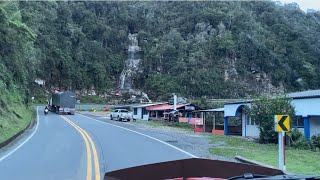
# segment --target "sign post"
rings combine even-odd
[[[278,132],[278,140],[279,148],[278,146],[279,156],[279,161],[278,159],[279,165],[279,169],[286,171],[285,160],[285,132],[289,132],[290,130],[290,120],[289,115],[276,115],[274,116],[275,124],[275,131]]]

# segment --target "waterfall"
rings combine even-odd
[[[136,71],[138,71],[138,66],[140,61],[140,57],[139,52],[141,51],[139,45],[138,47],[138,43],[137,34],[133,34],[129,33],[128,37],[129,41],[128,54],[128,58],[125,63],[123,71],[121,72],[119,85],[120,89],[124,89],[128,90],[132,89],[132,79]]]
[[[141,49],[138,45],[137,33],[131,34],[130,32],[128,35],[129,42],[128,51],[128,57],[126,61],[125,62],[124,67],[121,73],[119,81],[119,88],[123,91],[128,92],[131,96],[131,98],[126,100],[134,102],[151,102],[151,100],[149,99],[147,94],[139,90],[135,89],[133,89],[133,79],[137,72],[138,73],[140,69],[139,68]]]

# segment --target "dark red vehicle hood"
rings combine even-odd
[[[203,177],[220,178],[224,179],[240,175],[247,173],[269,175],[267,176],[280,175],[284,174],[281,170],[269,168],[253,165],[238,163],[215,160],[202,159],[196,158],[186,159],[181,160],[158,163],[147,165],[140,166],[119,170],[106,173],[104,179],[107,180],[114,180],[118,179],[125,180],[153,180],[181,178],[196,177]]]

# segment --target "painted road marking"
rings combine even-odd
[[[96,180],[100,180],[100,169],[99,164],[98,157],[95,145],[93,141],[86,131],[81,128],[74,123],[70,120],[69,119],[70,123],[71,123],[78,127],[78,128],[82,130],[88,139],[91,145],[93,153],[94,158],[95,172],[95,178]]]
[[[16,151],[31,139],[34,135],[38,129],[39,125],[39,118],[38,109],[38,105],[37,107],[37,111],[36,109],[37,113],[36,112],[37,116],[36,128],[35,129],[29,137],[18,146],[11,151],[7,154],[0,158],[0,162],[7,158],[8,157]]]
[[[77,127],[75,126],[71,123],[70,123],[68,119],[67,119],[63,116],[61,116],[61,117],[77,130],[81,135],[85,142],[87,155],[87,173],[86,180],[91,180],[92,178],[92,164],[91,155],[91,151],[88,140],[87,139],[83,132]]]
[[[119,128],[130,131],[137,134],[144,136],[159,142],[171,147],[192,157],[194,158],[198,158],[198,157],[192,154],[177,147],[163,141],[148,135],[141,133],[137,131],[136,131],[123,127],[109,123],[101,121],[98,120],[81,114],[78,115],[80,115],[87,118],[97,121],[97,122],[113,126]]]
[[[71,125],[76,128],[81,135],[85,141],[86,143],[87,155],[88,159],[87,164],[87,180],[91,179],[92,177],[92,167],[91,152],[90,146],[92,149],[94,160],[95,180],[100,180],[100,170],[98,157],[94,142],[93,142],[91,138],[86,131],[81,128],[70,120],[64,116],[60,116],[65,120]],[[90,145],[89,147],[89,144],[90,142]],[[88,140],[89,142],[88,144]]]

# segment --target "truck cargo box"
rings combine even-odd
[[[75,108],[75,104],[76,102],[75,97],[75,93],[68,91],[64,91],[66,92],[60,92],[52,94],[52,105],[62,107]]]
[[[74,114],[75,112],[75,105],[76,101],[75,97],[75,93],[68,91],[64,91],[66,92],[61,92],[53,93],[49,102],[49,110],[60,114]]]

